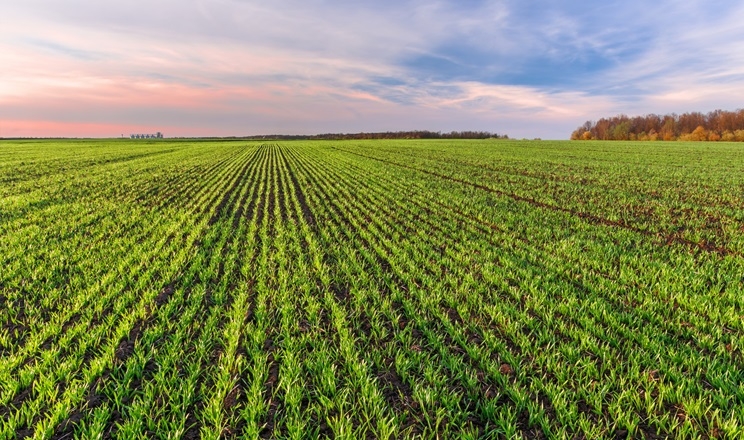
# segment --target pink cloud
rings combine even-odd
[[[62,122],[58,121],[38,120],[0,120],[0,137],[8,138],[15,137],[118,137],[122,135],[128,136],[130,134],[125,131],[126,127],[118,124],[100,123]]]

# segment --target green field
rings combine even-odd
[[[241,141],[0,141],[0,438],[445,438],[744,438],[744,148],[736,144],[485,141],[334,141],[265,143]]]

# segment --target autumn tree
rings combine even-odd
[[[608,118],[602,118],[594,122],[588,121],[571,133],[571,140],[595,139],[600,140],[642,140],[647,141],[662,140],[666,141],[679,140],[712,141],[735,141],[744,142],[744,108],[736,111],[715,110],[706,114],[699,112],[686,113],[679,115],[673,113],[665,115],[650,114],[643,116],[629,117],[623,114]]]

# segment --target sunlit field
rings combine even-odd
[[[744,438],[744,146],[725,143],[555,142],[488,140],[259,142],[249,141],[0,141],[0,438],[437,438]]]

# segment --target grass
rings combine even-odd
[[[3,141],[0,145],[0,371],[0,438],[521,438],[736,438],[744,436],[744,294],[744,158],[737,144],[483,141],[325,141],[283,142],[113,141]]]

